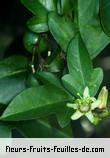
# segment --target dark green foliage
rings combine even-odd
[[[68,126],[72,118],[73,114],[77,111],[83,114],[79,117],[76,112],[76,115],[73,120],[80,118],[82,116],[86,116],[92,123],[96,124],[102,120],[102,114],[108,115],[106,105],[108,93],[106,89],[101,93],[100,97],[96,99],[96,95],[103,80],[103,70],[94,66],[93,61],[110,42],[109,35],[110,37],[110,17],[109,13],[110,9],[110,5],[109,0],[100,0],[100,2],[96,0],[21,0],[21,2],[33,15],[27,22],[27,29],[24,34],[23,40],[24,46],[27,51],[26,53],[20,52],[21,55],[11,56],[7,58],[0,60],[0,137],[11,137],[11,131],[15,128],[25,137],[71,137],[70,131],[71,127],[68,131]],[[81,110],[83,103],[90,107],[90,113],[87,111],[82,112]],[[100,109],[97,101],[101,100],[100,104],[104,102],[104,109]],[[92,111],[94,118],[90,118]],[[92,110],[92,103],[96,103],[95,104]],[[58,130],[62,128],[62,131]]]

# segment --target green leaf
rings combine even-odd
[[[11,138],[11,128],[6,124],[0,122],[0,138]]]
[[[22,56],[14,56],[10,57],[1,61],[0,62],[0,103],[2,104],[6,104],[10,102],[10,100],[26,88],[25,85],[25,79],[27,70],[28,62],[26,58]]]
[[[73,39],[70,44],[68,48],[67,55],[67,61],[68,67],[70,74],[75,75],[73,76],[78,78],[76,79],[77,81],[79,77],[80,79],[85,86],[87,84],[84,82],[88,82],[89,78],[90,80],[91,73],[93,69],[92,66],[92,62],[91,62],[89,54],[81,37],[78,33]]]
[[[26,74],[24,72],[23,74],[10,76],[11,77],[7,77],[0,79],[0,104],[8,104],[12,99],[26,88],[25,83]]]
[[[76,3],[76,8],[75,13],[78,15],[75,15],[76,19],[77,19],[76,22],[78,25],[79,30],[82,38],[84,41],[89,53],[90,53],[91,58],[93,58],[97,56],[107,45],[110,41],[110,40],[104,33],[100,25],[100,22],[98,14],[99,14],[99,1],[95,0],[86,0],[88,1],[77,0]]]
[[[66,51],[68,44],[72,38],[73,36],[74,38],[75,31],[74,26],[72,22],[68,20],[63,17],[59,16],[55,13],[51,12],[53,13],[49,13],[48,18],[48,23],[50,31],[54,38],[58,43],[64,51]]]
[[[25,121],[18,123],[16,123],[15,127],[17,128],[19,132],[25,136],[23,137],[30,138],[66,138],[70,136],[68,135],[63,132],[62,132],[59,130],[50,126],[50,125],[43,121],[37,120],[33,120],[31,121]]]
[[[79,91],[82,96],[84,90],[86,86],[88,86],[91,76],[91,74],[93,70],[91,61],[87,50],[79,34],[77,34],[74,39],[73,39],[69,45],[67,55],[67,62],[70,75],[69,73],[69,75],[65,75],[62,79],[64,83],[67,82],[71,83],[72,86],[75,92],[76,95],[77,91],[78,93]],[[67,88],[70,90],[72,89]]]
[[[110,36],[110,1],[108,0],[100,0],[100,11],[101,23],[105,33],[109,36]]]
[[[39,15],[32,17],[27,23],[28,28],[32,31],[36,33],[48,32],[46,31],[48,31],[47,18],[47,17],[42,15]]]
[[[77,96],[77,93],[80,93],[80,95],[84,95],[83,94],[85,87],[88,87],[90,91],[90,93],[93,97],[97,92],[98,90],[103,78],[103,74],[102,70],[98,68],[94,69],[93,70],[92,65],[89,54],[79,34],[77,34],[70,43],[68,49],[67,57],[67,61],[69,72],[69,73],[62,77],[62,80],[65,87],[69,92],[76,96]]]
[[[66,14],[72,11],[74,4],[73,5],[74,0],[58,0],[57,5],[58,12],[60,15],[65,14]]]
[[[90,89],[90,94],[91,96],[95,96],[102,82],[103,78],[103,72],[101,68],[95,68],[97,69],[93,69],[95,70],[93,71],[89,85]]]
[[[56,10],[56,6],[57,0],[37,0],[49,11],[55,11]]]
[[[49,72],[57,73],[63,70],[62,70],[64,66],[64,62],[63,59],[61,59],[60,53],[56,55],[54,55],[52,54],[52,56],[50,56],[51,59],[50,59],[51,61],[49,61],[49,58],[48,58],[46,63],[48,66],[47,66],[47,71],[49,71]],[[54,53],[55,54],[55,53]],[[53,58],[53,59],[52,58]],[[52,60],[51,59],[52,59]]]
[[[63,85],[62,85],[60,80],[53,74],[49,72],[38,72],[37,74],[36,72],[36,77],[40,79],[40,81],[44,82],[42,83],[49,85],[47,84],[51,84],[61,89],[64,89]],[[59,111],[56,113],[58,122],[61,127],[63,128],[69,124],[70,122],[70,118],[72,114],[73,113],[71,109],[66,106],[65,106],[60,110],[62,111]]]
[[[39,72],[35,74],[38,79],[42,82],[47,85],[51,84],[61,89],[63,88],[63,87],[59,79],[60,78],[56,78],[58,77],[53,74],[49,72]]]
[[[41,81],[45,84],[51,84],[61,89],[64,89],[63,85],[62,85],[60,80],[53,74],[49,72],[40,72],[36,73],[36,75],[40,80]],[[70,118],[73,112],[71,109],[66,106],[65,106],[60,110],[62,111],[58,111],[56,114],[57,118],[59,124],[62,128],[66,126],[70,123]]]
[[[27,69],[28,63],[27,58],[26,58],[22,56],[14,56],[10,57],[0,61],[0,79],[4,77],[8,77],[14,75],[22,73],[27,71]]]
[[[34,14],[36,15],[37,14],[46,15],[47,14],[47,10],[45,8],[39,1],[40,0],[21,0],[22,4],[29,10]]]
[[[15,98],[9,105],[6,109],[1,117],[1,120],[10,121],[27,120],[42,117],[49,114],[54,113],[64,106],[65,106],[65,102],[69,100],[70,98],[70,96],[62,90],[58,88],[51,86],[41,86],[34,88],[30,88],[24,91]]]
[[[42,15],[47,15],[48,11],[55,11],[56,9],[56,1],[58,0],[21,0],[22,4],[29,10],[34,14],[37,15],[37,14]]]
[[[80,86],[78,82],[77,84],[77,80],[75,80],[73,76],[70,74],[66,74],[68,75],[64,75],[62,78],[62,81],[65,88],[73,95],[77,97],[77,93],[80,92],[80,94],[84,93],[81,91],[83,91],[81,86]]]
[[[39,86],[39,83],[36,77],[35,78],[35,74],[29,74],[29,75],[26,81],[26,85],[29,89],[31,87],[35,87]]]

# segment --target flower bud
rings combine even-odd
[[[100,92],[98,96],[98,99],[100,103],[98,107],[98,109],[100,109],[101,110],[106,108],[107,104],[108,95],[108,91],[106,87],[103,87]]]

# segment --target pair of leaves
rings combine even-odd
[[[90,90],[90,94],[93,96],[96,94],[101,83],[103,78],[103,73],[101,69],[99,68],[93,69],[90,57],[88,52],[86,48],[82,39],[79,34],[77,34],[70,43],[68,48],[67,59],[68,66],[69,72],[70,73],[64,76],[63,76],[62,80],[65,86],[73,95],[77,96],[77,93],[81,93],[79,94],[83,95],[83,92],[86,86],[88,86]]]
[[[21,0],[21,1],[26,8],[30,10],[34,15],[35,13],[35,16],[30,19],[27,23],[28,28],[32,31],[37,33],[46,32],[49,30],[48,25],[48,21],[47,16],[49,12],[54,11],[55,11],[57,15],[57,11],[60,14],[64,14],[70,12],[73,8],[73,1],[71,0],[36,0],[38,1],[32,0],[31,1],[25,0]]]
[[[21,1],[25,7],[31,11],[35,16],[30,19],[27,23],[28,28],[32,31],[37,33],[46,32],[48,31],[48,27],[47,18],[48,12],[52,11],[56,11],[56,6],[57,0],[32,0],[28,1],[30,0],[21,0]]]
[[[1,104],[5,104],[9,103],[11,99],[25,89],[25,80],[27,69],[28,62],[26,58],[22,56],[12,56],[14,57],[10,57],[1,61],[0,62],[0,102]]]
[[[36,77],[46,85],[51,84],[49,85],[53,85],[58,88],[61,89],[66,92],[60,80],[61,79],[59,79],[54,75],[52,73],[46,72],[40,72],[36,74]],[[62,128],[66,126],[70,123],[70,118],[72,114],[73,113],[71,109],[67,108],[67,106],[63,106],[63,108],[59,108],[59,112],[58,110],[56,114],[57,120],[59,124]],[[74,98],[70,96],[72,99]]]
[[[27,0],[21,0],[21,1],[26,8],[30,10],[33,14],[37,15],[41,15],[41,16],[47,13],[47,12],[54,11],[58,12],[60,14],[64,14],[70,12],[73,8],[73,4],[74,4],[73,0],[29,0],[31,1]]]
[[[40,81],[46,85],[54,85],[56,87],[65,91],[65,90],[60,80],[61,79],[59,79],[54,75],[52,73],[46,72],[40,72],[36,74],[36,76]],[[59,112],[58,110],[56,114],[57,120],[59,124],[62,128],[66,126],[70,123],[70,118],[73,112],[69,107],[68,109],[66,105],[64,106],[62,107],[64,108],[59,108]],[[73,97],[72,98],[73,100]]]
[[[110,40],[103,31],[100,24],[99,13],[99,1],[95,0],[81,1],[83,0],[75,0],[76,3],[74,5],[74,23],[71,22],[71,19],[67,20],[67,18],[65,21],[65,17],[60,17],[54,13],[49,13],[48,17],[48,21],[49,29],[55,39],[64,51],[66,51],[69,43],[71,39],[75,36],[76,32],[78,32],[79,31],[84,42],[92,59],[96,57],[107,45],[110,41]],[[103,15],[104,17],[104,14]]]
[[[26,90],[17,96],[9,105],[5,111],[2,116],[2,119],[6,121],[24,120],[24,119],[28,120],[29,119],[33,119],[37,118],[42,117],[45,115],[49,115],[53,113],[56,113],[57,119],[61,127],[64,127],[70,122],[71,110],[66,107],[66,101],[70,100],[71,96],[68,94],[66,92],[60,81],[56,76],[51,73],[47,72],[38,72],[38,73],[34,75],[44,84],[46,85],[44,86],[42,86],[30,88]]]

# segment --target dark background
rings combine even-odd
[[[21,54],[26,52],[23,46],[22,39],[23,34],[26,28],[25,29],[25,24],[27,20],[31,15],[31,14],[28,10],[24,8],[20,2],[20,0],[4,0],[0,5],[0,56],[9,56],[15,54]]]
[[[26,28],[26,22],[32,14],[26,9],[24,8],[20,2],[20,0],[3,0],[0,4],[0,59],[10,56],[10,55],[21,54],[28,56],[29,55],[27,51],[24,48],[22,40],[23,34],[25,32]],[[110,117],[109,117],[104,120],[96,127],[92,126],[87,120],[83,119],[73,122],[72,123],[73,133],[74,137],[110,137]],[[93,62],[94,62],[94,66],[99,66],[103,68],[104,72],[104,78],[103,85],[106,85],[110,93],[110,55],[109,57],[110,51],[110,45],[108,45],[102,52]],[[14,132],[13,136],[16,137],[20,137],[20,135],[16,132]],[[109,103],[108,101],[108,105],[109,107]]]

